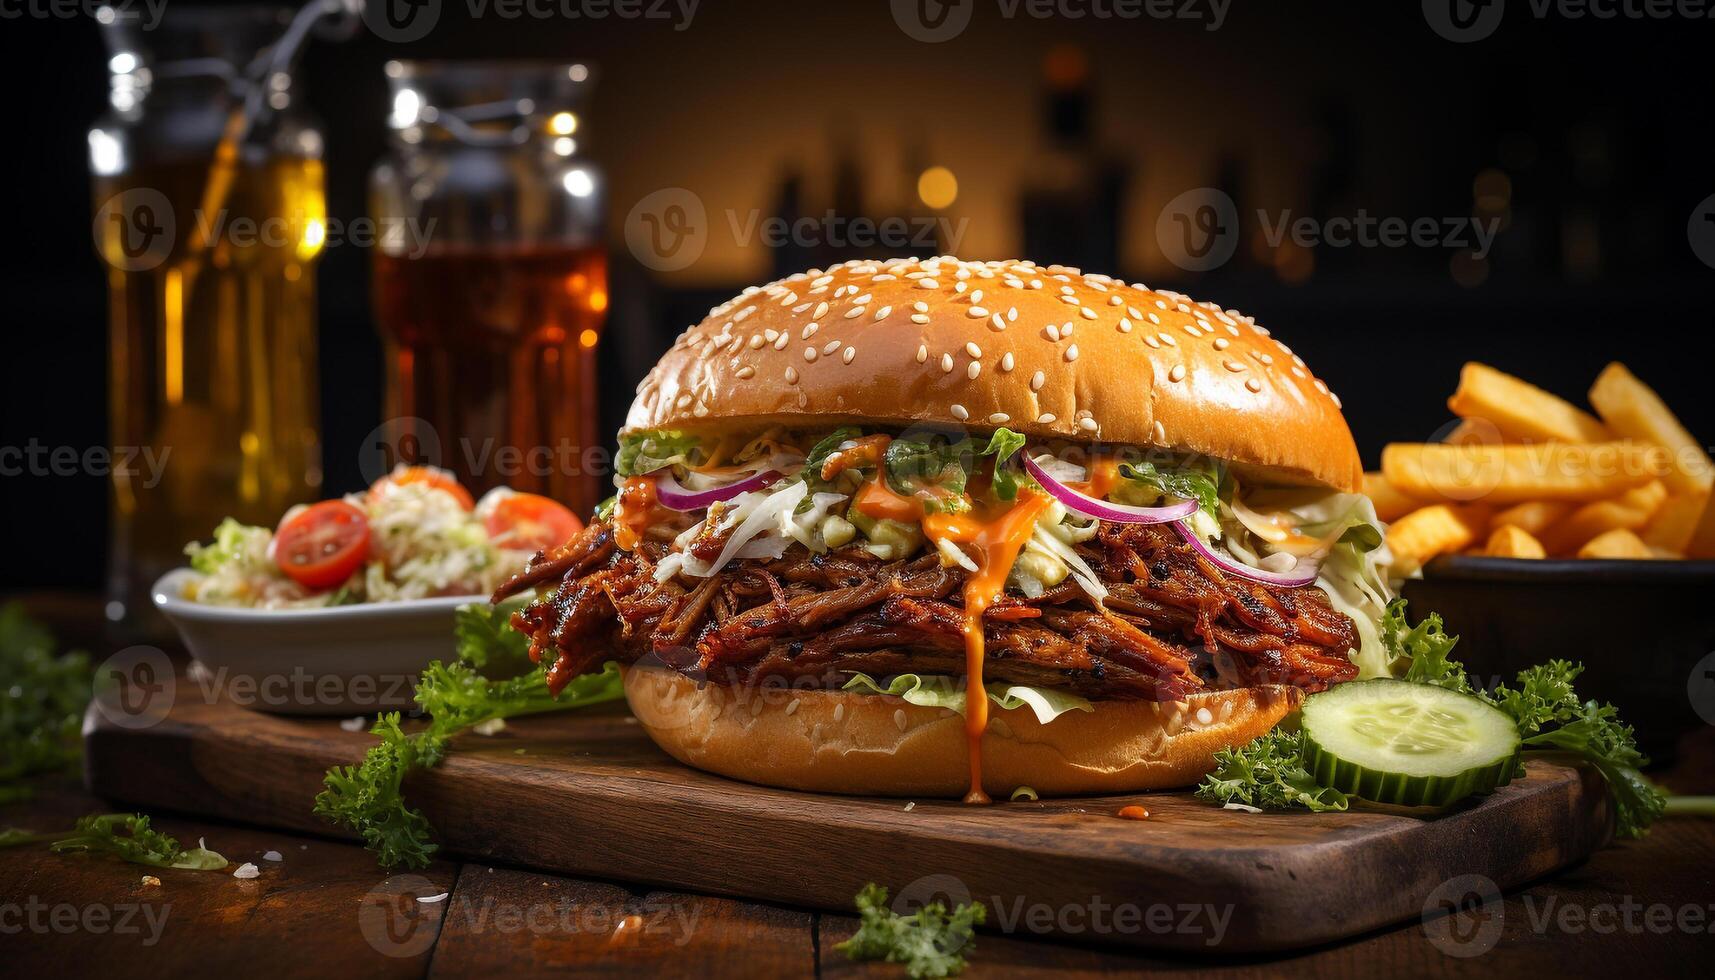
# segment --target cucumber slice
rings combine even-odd
[[[1521,743],[1514,722],[1503,712],[1474,696],[1434,686],[1387,679],[1345,683],[1307,698],[1302,709],[1302,728],[1306,738],[1306,765],[1319,783],[1373,802],[1407,806],[1443,806],[1470,795],[1488,792],[1511,781]]]

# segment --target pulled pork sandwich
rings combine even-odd
[[[642,382],[620,438],[616,495],[577,538],[537,558],[496,594],[535,596],[513,619],[548,666],[551,687],[617,659],[633,711],[660,747],[687,764],[752,782],[819,791],[913,796],[1117,792],[1187,785],[1208,770],[1213,752],[1262,735],[1310,692],[1387,669],[1376,626],[1387,604],[1386,550],[1339,401],[1289,348],[1237,311],[1069,268],[945,259],[853,262],[747,290],[686,331]]]

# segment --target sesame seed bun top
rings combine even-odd
[[[646,429],[732,430],[733,426],[940,423],[980,430],[1007,427],[1034,438],[1147,446],[1220,458],[1267,482],[1325,486],[1353,492],[1362,484],[1361,462],[1337,398],[1290,349],[1246,316],[1183,296],[1065,267],[1010,261],[978,263],[945,258],[852,261],[748,289],[684,332],[639,386],[622,433]]]

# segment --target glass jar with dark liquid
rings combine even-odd
[[[373,171],[370,195],[382,229],[375,255],[374,299],[387,362],[385,417],[381,437],[364,451],[383,456],[367,464],[381,470],[398,462],[426,462],[448,468],[476,492],[498,485],[549,495],[586,516],[601,497],[607,460],[597,417],[595,357],[608,303],[602,175],[584,156],[581,108],[591,72],[578,64],[390,62],[386,69],[393,89],[392,151]]]

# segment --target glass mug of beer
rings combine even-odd
[[[185,542],[207,535],[225,517],[271,526],[288,506],[319,497],[321,479],[316,358],[315,268],[326,234],[322,136],[296,103],[286,34],[297,4],[235,4],[175,10],[150,31],[123,13],[100,18],[109,56],[110,108],[90,131],[95,246],[107,267],[110,302],[110,427],[113,446],[152,450],[162,462],[157,472],[115,472],[107,616],[134,635],[156,632],[147,592],[159,574],[184,563]]]
[[[600,499],[607,460],[597,417],[595,355],[608,304],[603,180],[584,154],[585,132],[581,111],[591,79],[587,65],[523,62],[390,62],[386,68],[393,95],[390,153],[372,170],[371,200],[381,231],[374,259],[374,303],[386,357],[384,424],[365,467],[381,471],[400,462],[443,465],[476,492],[501,484],[548,495],[586,516]]]

